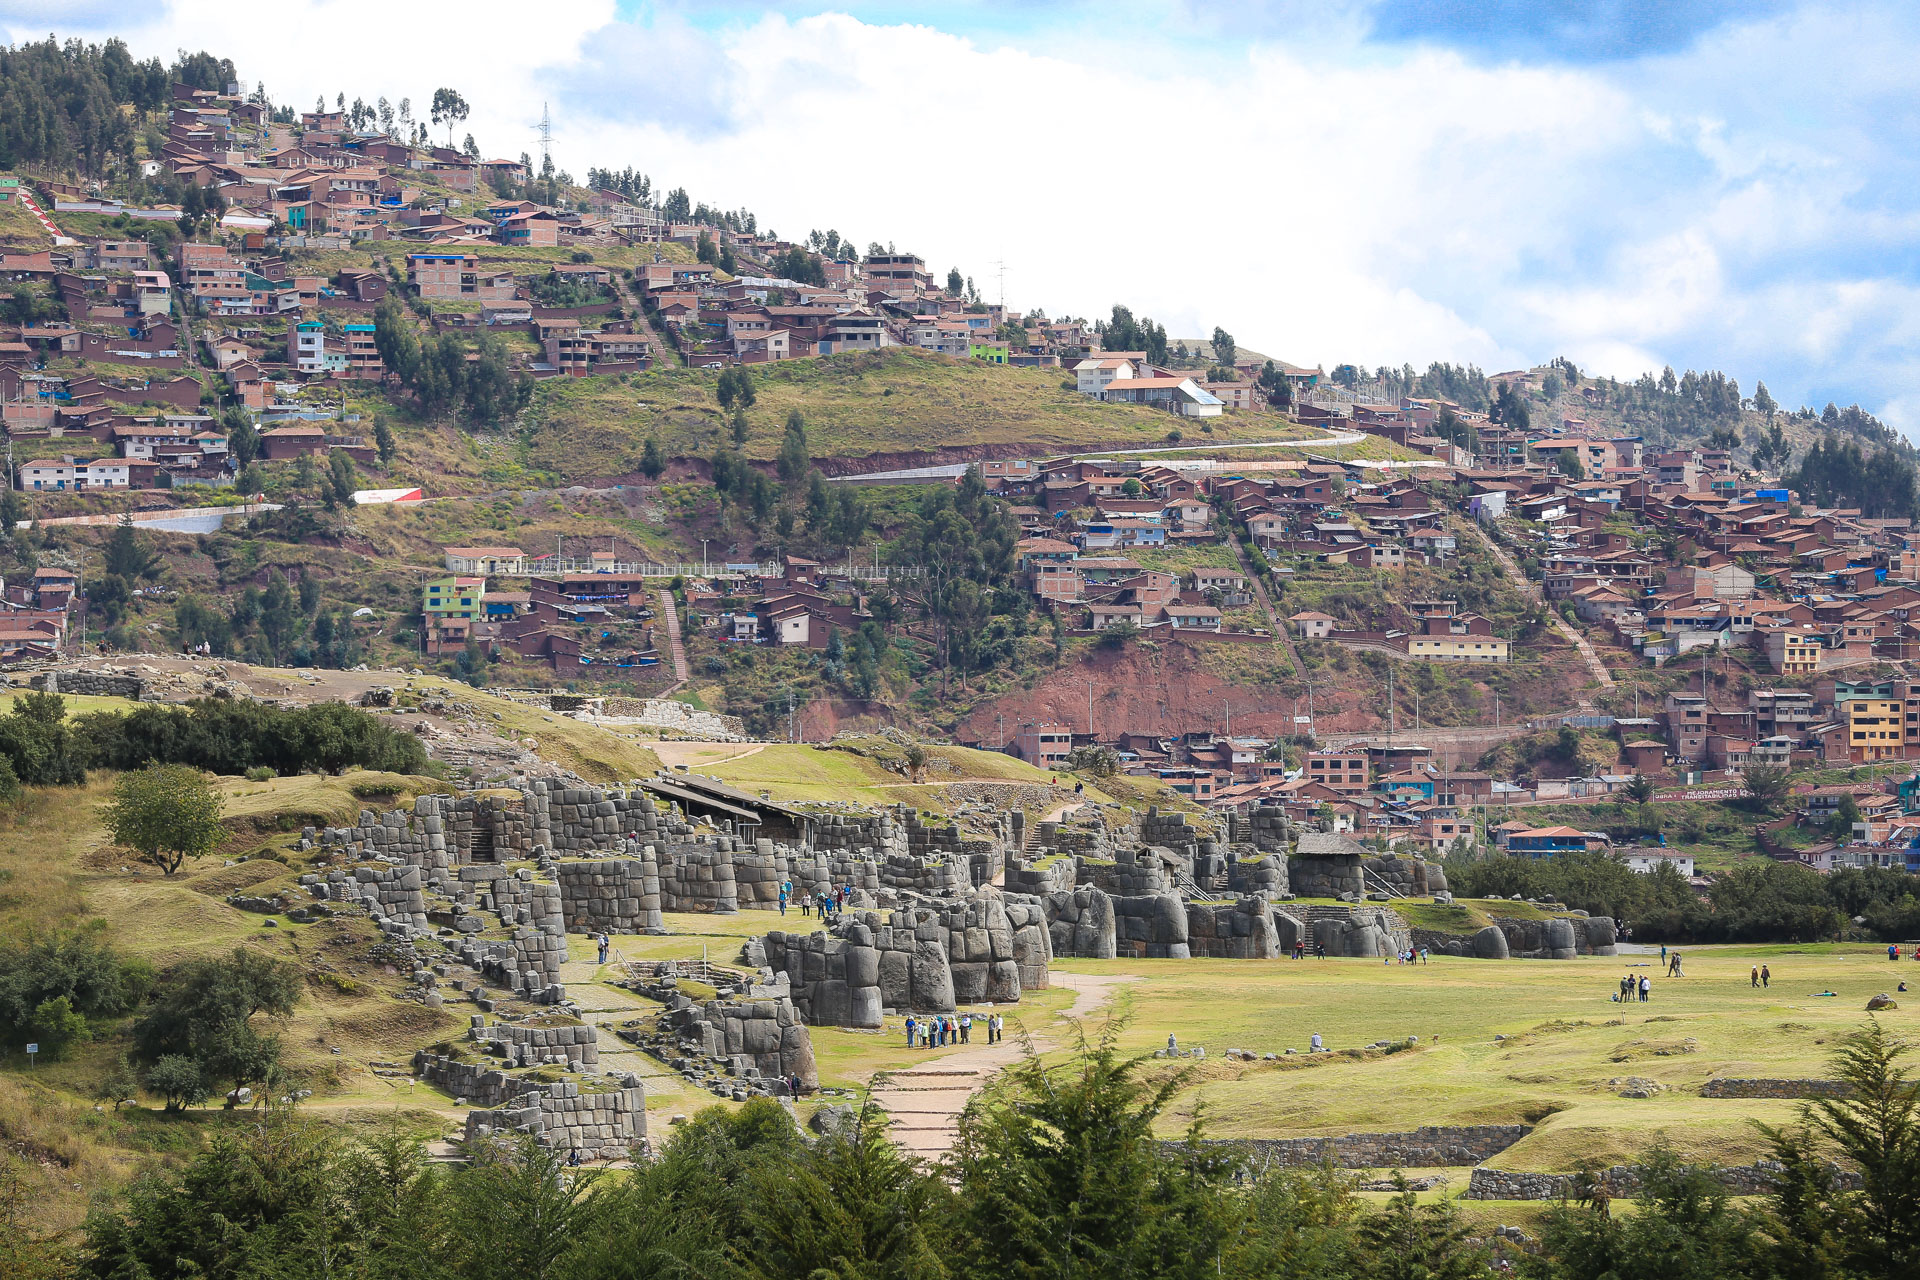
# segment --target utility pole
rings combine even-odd
[[[703,576],[710,576],[710,571],[708,565],[708,550],[709,538],[702,538],[702,570]]]
[[[793,689],[789,686],[787,692],[789,727],[789,743],[795,742]]]
[[[1088,734],[1091,739],[1094,735],[1093,712],[1093,683],[1088,679],[1087,684],[1088,705],[1087,716]]]

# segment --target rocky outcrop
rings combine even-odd
[[[1187,906],[1188,944],[1190,954],[1198,957],[1244,959],[1274,959],[1283,954],[1272,905],[1264,897],[1249,895],[1229,903],[1188,902]]]
[[[1816,1078],[1791,1079],[1765,1078],[1715,1078],[1702,1083],[1700,1097],[1722,1099],[1801,1099],[1843,1097],[1851,1095],[1851,1087],[1842,1081]]]

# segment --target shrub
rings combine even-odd
[[[251,782],[263,782],[275,779],[278,775],[273,768],[263,765],[258,765],[247,768],[244,777]]]

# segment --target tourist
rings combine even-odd
[[[1316,941],[1315,948],[1315,952],[1316,958],[1324,960],[1326,957],[1326,949],[1323,942]]]
[[[791,1096],[797,1099],[801,1096],[803,1087],[801,1079],[797,1074],[789,1077],[789,1089]]]
[[[800,901],[803,917],[808,917],[811,913],[811,895],[803,892],[801,896]]]
[[[1639,996],[1640,1002],[1647,1002],[1650,998],[1650,992],[1651,986],[1649,977],[1643,974],[1639,980]]]
[[[1176,1035],[1170,1032],[1167,1039],[1167,1048],[1166,1052],[1168,1057],[1178,1057],[1178,1052]]]
[[[598,963],[602,965],[606,964],[608,958],[610,943],[608,936],[603,932],[596,936],[598,951]]]
[[[788,899],[786,888],[782,888],[779,893],[778,898],[778,912],[783,918],[786,912]]]
[[[1667,948],[1666,944],[1662,944],[1660,954],[1662,963],[1665,964],[1667,957]]]
[[[1770,984],[1770,971],[1769,967],[1763,964],[1760,971],[1760,976],[1761,984],[1763,989],[1767,988]]]
[[[1419,950],[1420,963],[1427,966],[1430,962],[1430,951],[1428,947],[1423,945]]]
[[[1002,1016],[996,1013],[989,1018],[990,1041],[997,1044],[1003,1037],[1004,1022]]]
[[[1750,987],[1755,988],[1759,988],[1759,967],[1756,965],[1750,969]]]
[[[1897,961],[1899,958],[1899,949],[1898,944],[1889,944],[1887,949],[1888,951],[1888,957],[1890,961]]]
[[[917,1027],[916,1019],[910,1014],[906,1019],[905,1026],[907,1045],[910,1049],[914,1047]]]
[[[970,1033],[972,1025],[972,1016],[968,1011],[960,1016],[960,1044],[970,1043]]]
[[[1317,1053],[1324,1051],[1322,1036],[1318,1033],[1313,1033],[1311,1037],[1310,1046],[1310,1052]]]

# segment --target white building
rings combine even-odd
[[[1651,874],[1662,864],[1673,866],[1682,877],[1691,879],[1695,873],[1695,864],[1693,855],[1676,850],[1659,848],[1635,848],[1614,849],[1613,854],[1631,870],[1641,874]]]

